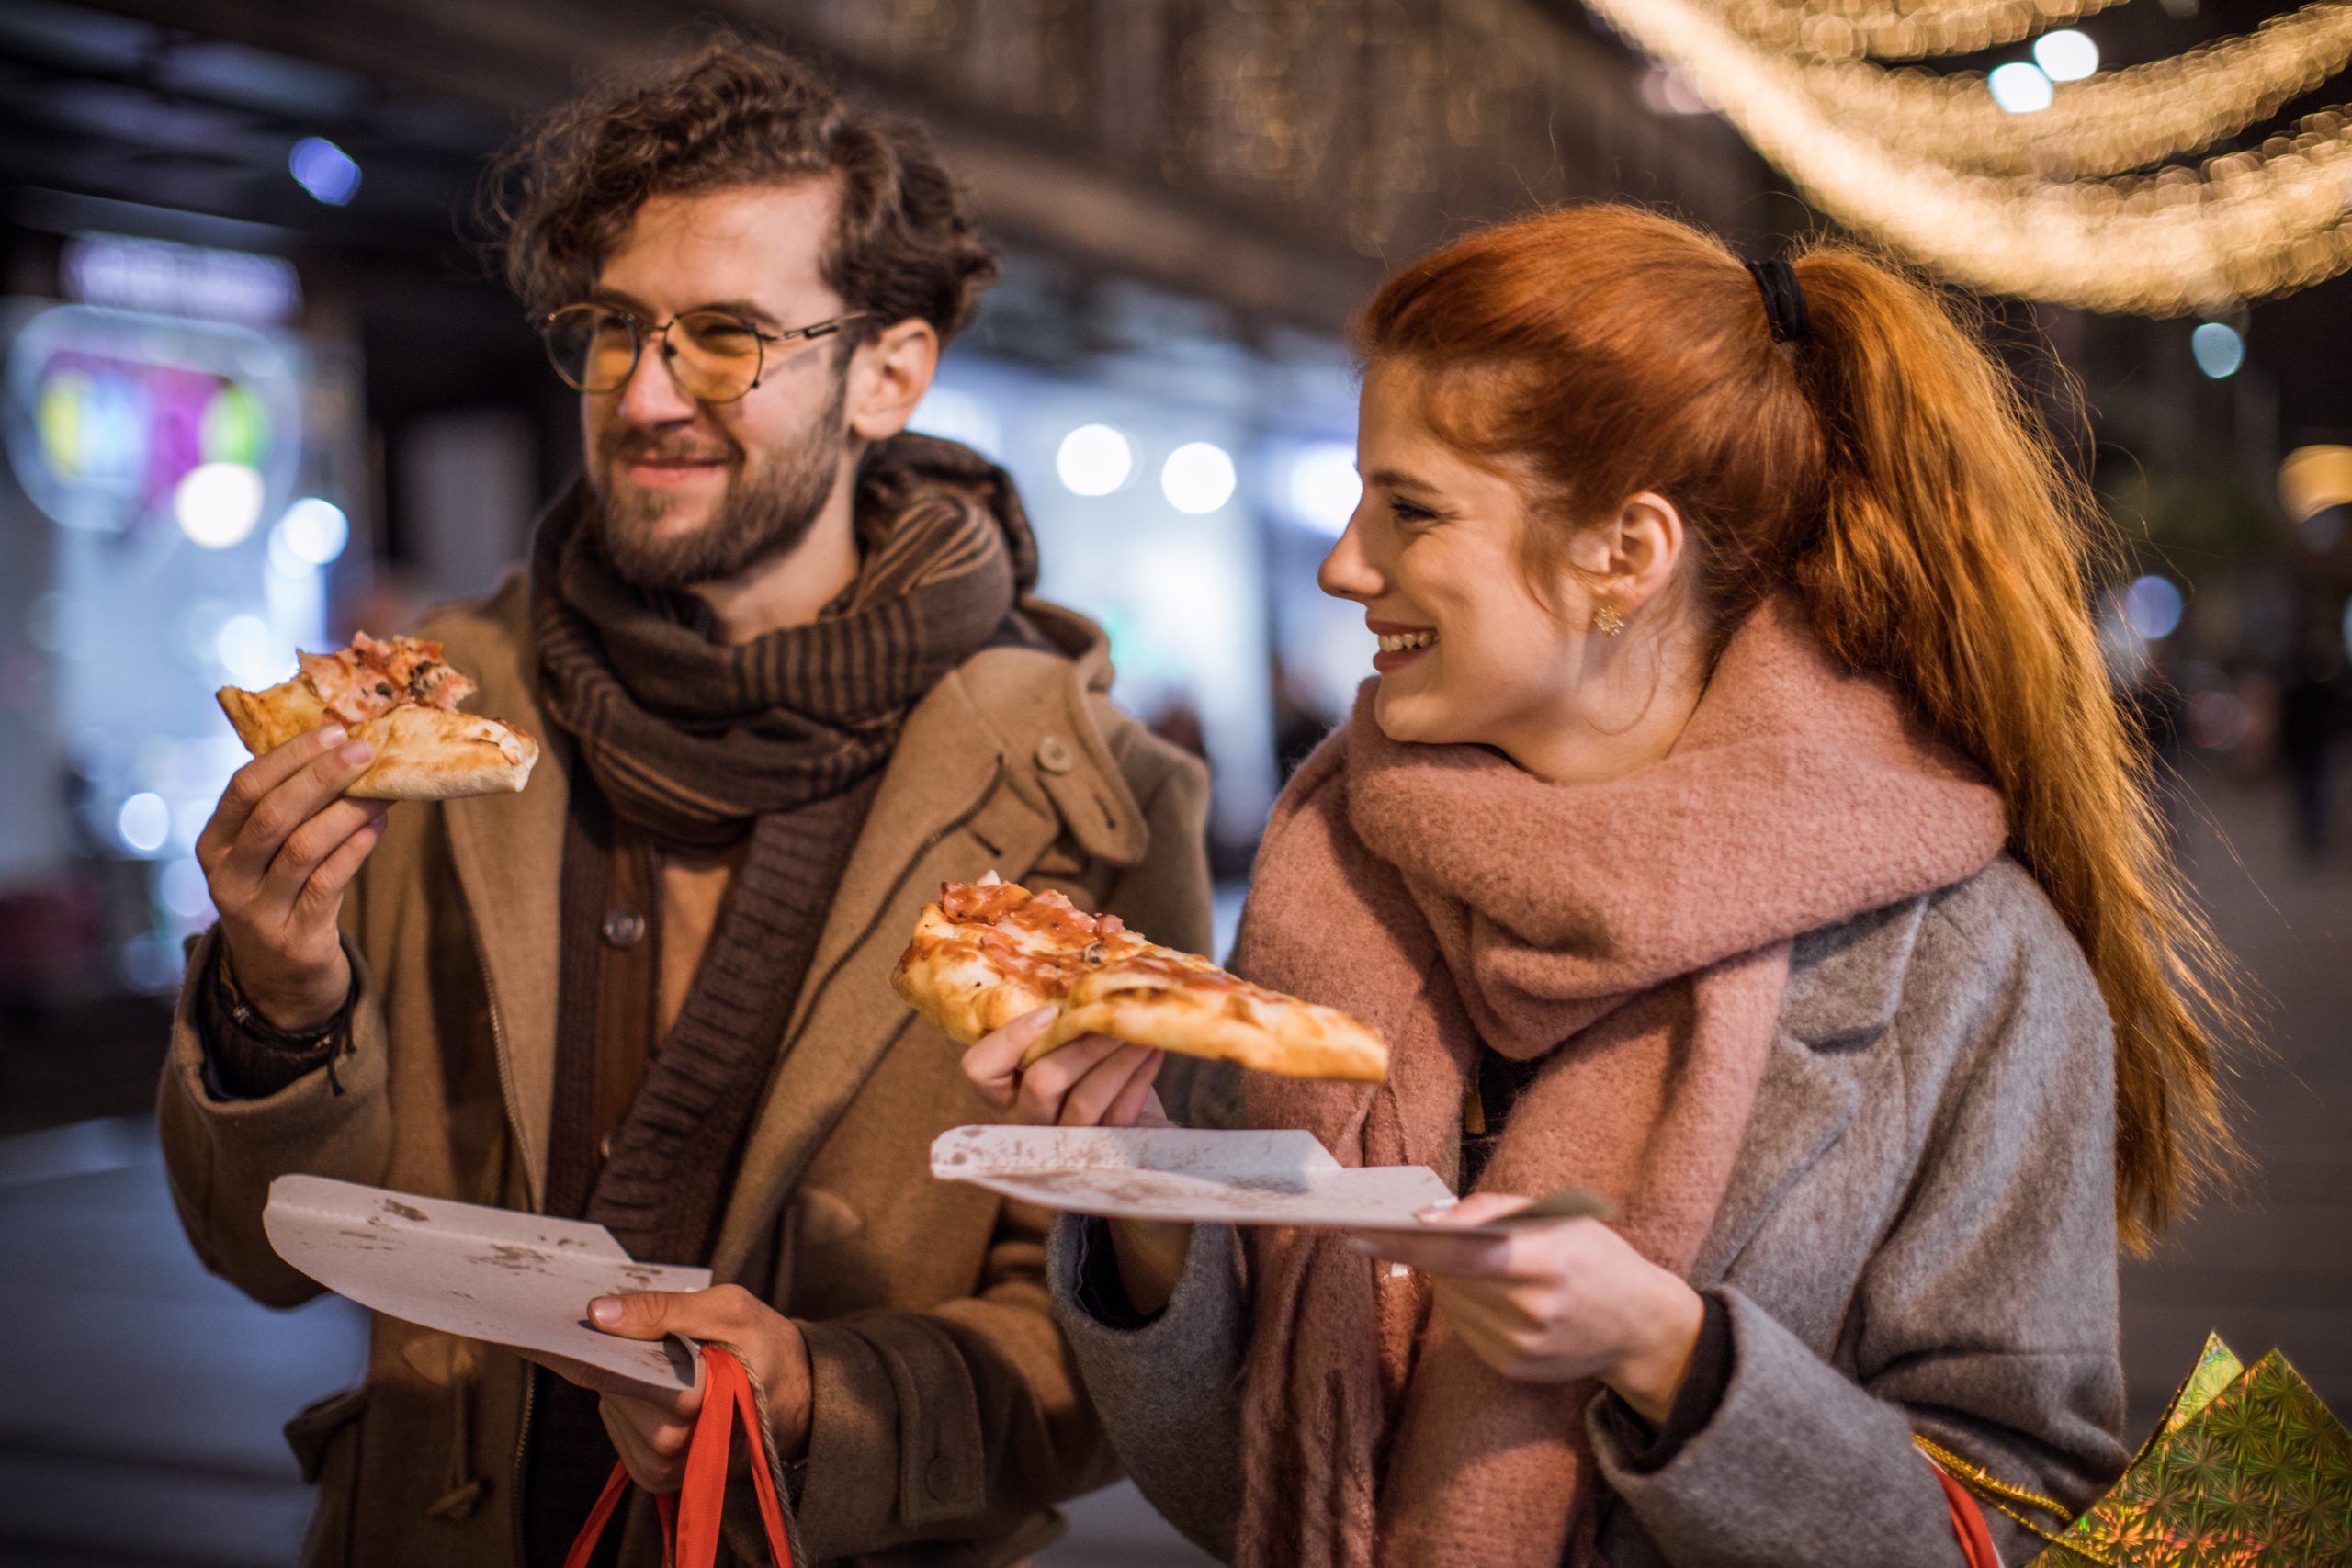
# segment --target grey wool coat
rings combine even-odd
[[[2122,1471],[2110,1023],[2081,952],[2030,874],[2006,856],[1964,882],[1800,938],[1769,1064],[1724,1202],[1691,1279],[1727,1309],[1732,1342],[1729,1381],[1713,1416],[1658,1469],[1637,1472],[1599,1399],[1586,1416],[1604,1485],[1600,1543],[1609,1562],[1630,1568],[1949,1568],[1962,1560],[1937,1479],[1910,1438],[1922,1432],[2006,1480],[2081,1508]],[[1114,1445],[1147,1497],[1193,1540],[1229,1562],[1242,1487],[1237,1397],[1250,1315],[1243,1255],[1230,1228],[1201,1226],[1168,1309],[1140,1328],[1109,1327],[1078,1304],[1082,1226],[1065,1215],[1053,1235],[1048,1266],[1056,1309]],[[2042,1544],[1998,1512],[1985,1514],[2005,1562],[2023,1564]]]

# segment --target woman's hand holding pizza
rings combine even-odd
[[[1153,1086],[1165,1054],[1099,1034],[1082,1035],[1023,1068],[1020,1065],[1029,1047],[1057,1015],[1059,1009],[1048,1005],[980,1039],[962,1057],[966,1075],[990,1103],[1008,1112],[1008,1121],[1028,1125],[1165,1127],[1171,1125]],[[1118,1268],[1131,1305],[1144,1313],[1157,1312],[1165,1304],[1182,1273],[1192,1231],[1191,1225],[1114,1221],[1109,1224]]]
[[[1023,1055],[1058,1015],[1059,1008],[1047,1005],[975,1042],[963,1056],[964,1072],[982,1095],[1017,1124],[1085,1127],[1170,1126],[1153,1087],[1164,1054],[1097,1033],[1082,1035],[1023,1068]]]
[[[1449,1208],[1421,1213],[1425,1231],[1367,1233],[1357,1244],[1369,1253],[1420,1270],[1430,1278],[1436,1304],[1464,1343],[1496,1371],[1516,1380],[1554,1383],[1597,1377],[1653,1425],[1663,1423],[1688,1370],[1704,1315],[1703,1299],[1679,1277],[1645,1259],[1613,1228],[1590,1217],[1532,1224],[1501,1238],[1447,1235],[1449,1229],[1480,1224],[1524,1205],[1525,1198],[1480,1192]]]
[[[339,940],[337,920],[344,892],[379,839],[389,801],[347,799],[341,792],[369,767],[376,753],[366,740],[348,739],[343,727],[332,723],[296,737],[254,759],[236,773],[194,846],[220,922],[237,987],[272,1024],[290,1030],[322,1023],[341,1008],[350,987],[350,970]]]

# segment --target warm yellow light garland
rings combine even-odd
[[[1718,7],[1734,28],[1759,45],[1826,61],[1908,60],[1975,51],[2006,44],[2108,9],[2123,0],[1898,0],[1873,6],[1860,0],[1724,0]]]
[[[2108,311],[2165,316],[2209,310],[2312,284],[2352,267],[2352,229],[2346,225],[2352,191],[2352,139],[2340,114],[2311,116],[2294,137],[2277,139],[2259,154],[2239,153],[2141,180],[2060,181],[1963,173],[1843,122],[1821,98],[1793,79],[1785,61],[1769,57],[1729,28],[1720,11],[1697,0],[1587,0],[1591,7],[1640,49],[1672,68],[1729,118],[1753,145],[1837,220],[1970,286]]]
[[[2212,41],[2178,56],[2056,86],[2050,107],[2024,115],[2003,112],[1977,72],[1936,76],[1916,70],[1892,72],[1866,64],[1811,65],[1781,62],[1779,70],[1843,123],[1898,149],[1963,172],[2073,178],[2117,174],[2203,148],[2277,112],[2281,106],[2325,83],[2352,61],[2352,2],[2324,0],[2267,21],[2254,33]]]

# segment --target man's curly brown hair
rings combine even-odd
[[[830,178],[838,195],[831,231],[820,264],[822,278],[864,321],[843,334],[854,341],[910,317],[929,321],[944,344],[970,321],[979,297],[998,277],[998,263],[966,210],[964,196],[918,125],[854,107],[811,67],[774,47],[728,35],[646,74],[616,78],[551,112],[526,130],[488,172],[483,204],[506,279],[535,317],[582,298],[639,207],[655,195],[691,195],[763,182]]]

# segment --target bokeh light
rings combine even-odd
[[[276,532],[283,537],[287,553],[313,566],[326,566],[338,558],[347,547],[350,533],[348,520],[342,509],[321,498],[312,496],[300,499],[289,507],[277,524]]]
[[[1998,107],[2008,114],[2027,114],[2047,109],[2054,99],[2052,79],[2038,65],[2018,62],[1998,66],[1987,74],[1987,85]]]
[[[119,809],[116,825],[118,837],[124,848],[140,856],[153,855],[163,847],[171,830],[171,814],[165,802],[157,794],[142,791],[129,796]]]
[[[1289,463],[1283,497],[1291,514],[1319,532],[1336,537],[1343,533],[1362,496],[1362,484],[1355,467],[1354,448],[1348,443],[1328,442],[1303,447]]]
[[[1057,453],[1056,469],[1063,484],[1074,493],[1083,496],[1107,495],[1122,488],[1133,475],[1136,458],[1133,445],[1125,434],[1112,426],[1098,423],[1080,426],[1066,434]]]
[[[2035,40],[2032,49],[2035,63],[2052,82],[2064,83],[2085,80],[2097,73],[2101,60],[2097,43],[2086,33],[2075,28],[2052,30]]]
[[[2151,574],[2140,577],[2131,583],[2123,597],[2123,615],[2133,630],[2148,641],[2159,641],[2171,635],[2179,626],[2185,604],[2180,588],[2163,576]]]
[[[1179,511],[1192,514],[1205,514],[1216,511],[1231,498],[1238,481],[1233,460],[1224,449],[1209,442],[1193,442],[1180,446],[1168,457],[1161,472],[1161,487],[1166,499]]]
[[[264,501],[264,484],[258,470],[239,462],[213,462],[198,465],[181,478],[173,493],[173,515],[188,539],[207,549],[229,548],[246,539],[259,521]]]
[[[2232,376],[2242,367],[2245,357],[2244,340],[2237,331],[2225,323],[2208,321],[2199,325],[2191,334],[2192,355],[2200,371],[2210,378],[2220,379]]]
[[[313,136],[298,142],[288,155],[288,170],[297,183],[314,198],[328,205],[342,206],[349,204],[360,186],[363,173],[355,160],[340,147],[324,138]]]

